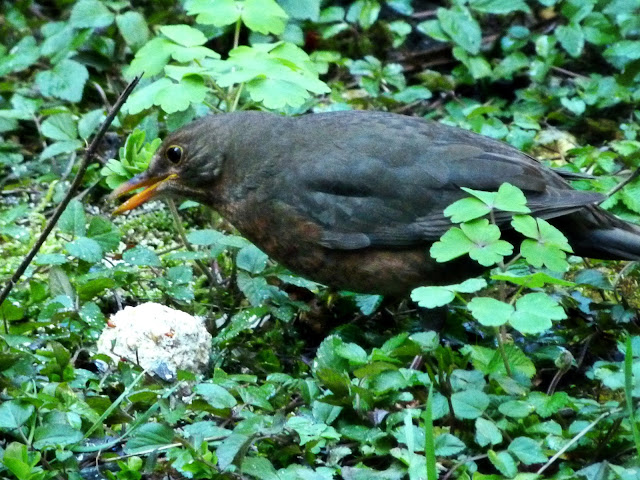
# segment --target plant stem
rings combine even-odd
[[[625,368],[624,372],[625,380],[625,398],[627,406],[628,415],[631,428],[638,457],[640,457],[640,432],[637,423],[635,419],[635,415],[632,392],[633,392],[633,349],[631,337],[629,335],[626,340],[625,357]]]
[[[141,75],[133,79],[119,97],[114,106],[105,119],[85,153],[80,163],[75,177],[67,193],[54,212],[35,244],[18,267],[0,294],[0,305],[6,300],[13,288],[29,266],[55,226],[76,192],[82,183],[86,170],[91,163],[100,144],[106,132],[127,99],[140,80]]]
[[[498,327],[495,327],[495,333],[498,344],[498,349],[502,357],[506,372],[509,377],[512,377],[512,374],[504,346],[502,337],[503,333]]]
[[[174,201],[168,198],[167,202],[178,234],[185,248],[192,252],[195,250],[188,240],[178,211]],[[201,273],[207,277],[208,282],[211,287],[215,286],[217,282],[209,268],[200,260],[193,260]]]

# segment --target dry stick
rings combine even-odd
[[[134,78],[122,93],[109,113],[91,143],[87,149],[83,158],[79,165],[76,175],[66,195],[57,208],[47,223],[43,231],[35,244],[18,267],[9,281],[0,294],[0,305],[6,300],[13,288],[24,273],[46,240],[82,182],[86,171],[91,162],[102,139],[118,112],[140,80],[140,76]]]

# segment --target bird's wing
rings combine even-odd
[[[294,206],[322,228],[321,244],[327,248],[349,250],[370,247],[409,247],[435,241],[453,225],[442,213],[448,205],[467,195],[460,187],[496,192],[502,183],[509,182],[524,191],[533,215],[544,218],[553,218],[573,212],[603,199],[602,194],[574,190],[558,175],[527,156],[498,142],[481,140],[477,144],[430,141],[427,148],[409,144],[394,159],[392,146],[378,151],[342,151],[339,155],[335,149],[315,161],[306,162],[303,169],[296,172],[297,188],[287,194],[287,203]],[[496,211],[497,224],[507,224],[511,219],[511,214]]]

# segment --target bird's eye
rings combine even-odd
[[[165,153],[167,159],[171,162],[175,164],[179,163],[182,157],[183,153],[182,147],[176,146],[175,145],[173,146],[168,147]]]

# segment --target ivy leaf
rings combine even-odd
[[[545,293],[539,292],[526,294],[516,302],[516,310],[510,321],[511,326],[522,333],[529,334],[537,334],[549,329],[552,325],[552,320],[562,320],[567,318],[564,310],[558,303]]]
[[[482,38],[480,27],[477,22],[466,8],[459,6],[455,6],[450,9],[438,8],[437,15],[442,30],[457,44],[469,53],[475,55],[479,53]]]
[[[469,302],[468,307],[474,317],[484,326],[495,327],[505,324],[510,320],[515,310],[513,306],[506,303],[490,297],[475,297]]]
[[[84,87],[89,75],[85,66],[73,60],[65,59],[60,62],[51,70],[39,72],[36,76],[36,84],[44,96],[57,98],[75,103],[81,101]]]

